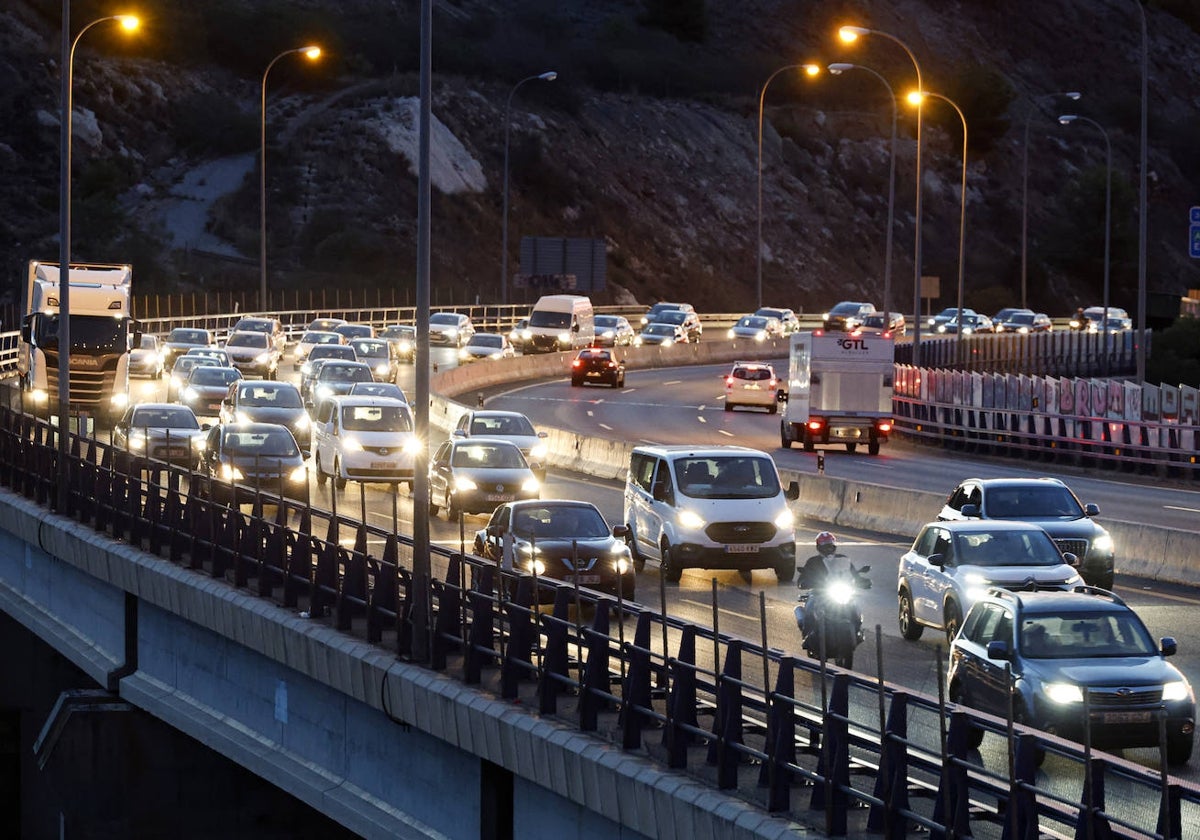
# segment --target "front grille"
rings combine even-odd
[[[1145,688],[1097,688],[1089,689],[1089,701],[1092,708],[1114,708],[1153,705],[1157,705],[1161,702],[1162,690],[1160,686]]]
[[[705,530],[705,534],[714,542],[729,544],[762,543],[771,539],[776,535],[777,529],[772,523],[764,522],[719,522],[710,524]]]
[[[1074,554],[1078,557],[1083,558],[1087,553],[1089,546],[1088,540],[1084,539],[1056,539],[1055,542],[1061,552]]]
[[[111,395],[114,391],[116,372],[113,368],[108,370],[86,371],[72,370],[70,378],[70,399],[72,404],[88,406],[96,406],[105,402],[105,395]],[[47,373],[47,389],[50,394],[57,396],[59,379],[57,368],[48,368]]]
[[[398,446],[377,446],[363,445],[363,451],[365,452],[382,456],[398,456],[402,453],[402,448]]]

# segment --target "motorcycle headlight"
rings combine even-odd
[[[1114,547],[1113,541],[1110,535],[1104,534],[1097,537],[1092,544],[1092,551],[1101,554],[1112,552]]]
[[[297,467],[292,470],[288,477],[289,481],[294,482],[305,482],[307,479],[307,469],[303,465]]]
[[[221,478],[227,481],[239,481],[243,479],[244,475],[239,469],[228,464],[222,464],[220,470]]]
[[[477,490],[478,486],[474,481],[467,477],[463,476],[456,476],[454,480],[455,489],[460,492]]]
[[[1191,693],[1190,688],[1187,682],[1182,680],[1164,684],[1162,695],[1163,702],[1182,701],[1190,699]]]
[[[828,586],[825,591],[825,595],[834,603],[840,605],[844,605],[850,602],[854,594],[854,588],[850,584],[843,581],[835,581]]]
[[[794,515],[789,508],[785,508],[774,520],[775,526],[780,530],[788,531],[792,529],[794,525]]]
[[[361,443],[357,438],[350,436],[343,437],[342,446],[345,451],[351,453],[363,452],[363,447]]]
[[[680,527],[696,530],[703,528],[706,523],[703,518],[693,511],[689,510],[680,511],[679,520]]]
[[[1049,683],[1044,688],[1045,694],[1048,699],[1055,703],[1061,704],[1076,703],[1082,703],[1083,699],[1083,695],[1080,686],[1068,683]]]
[[[535,493],[539,491],[540,487],[540,482],[535,478],[530,477],[524,481],[521,488],[523,492],[530,493]]]

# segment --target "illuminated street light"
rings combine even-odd
[[[311,62],[321,57],[321,47],[311,45],[303,47],[286,50],[277,55],[267,66],[262,75],[260,106],[260,286],[259,309],[265,313],[268,307],[267,286],[266,232],[267,211],[266,206],[266,94],[267,78],[270,71],[277,62],[288,55],[303,53]]]
[[[553,81],[557,79],[557,71],[547,71],[540,74],[532,75],[518,81],[509,92],[504,111],[504,149],[502,209],[501,304],[507,304],[508,270],[508,228],[509,206],[509,160],[510,138],[510,112],[512,99],[519,88],[526,83],[534,80]]]
[[[922,120],[921,102],[917,101],[916,106],[916,188],[915,211],[914,278],[914,329],[912,349],[912,363],[915,368],[920,366],[921,321],[920,316],[922,263]],[[921,70],[913,52],[903,41],[888,33],[859,26],[842,26],[838,31],[838,36],[844,43],[851,44],[857,41],[861,36],[873,35],[885,38],[901,47],[913,63],[917,79],[917,90],[923,90]]]
[[[58,509],[60,513],[66,512],[69,493],[68,448],[68,434],[70,415],[70,309],[71,211],[72,116],[73,106],[73,64],[76,47],[85,33],[97,25],[109,21],[118,21],[124,31],[131,32],[138,28],[140,21],[135,15],[116,15],[103,17],[93,21],[81,29],[73,40],[70,36],[70,0],[63,0],[62,11],[61,64],[62,69],[60,99],[62,112],[60,116],[60,220],[58,352],[58,445],[59,457],[58,480]]]
[[[866,66],[846,63],[836,63],[828,65],[828,71],[833,75],[839,75],[847,71],[856,69],[869,73],[880,81],[887,89],[892,107],[892,119],[890,145],[890,159],[887,224],[885,252],[883,307],[885,314],[885,328],[890,328],[891,298],[892,242],[894,219],[895,173],[895,150],[898,112],[894,90],[884,77],[876,71]],[[919,312],[915,315],[919,320]]]
[[[1045,94],[1035,98],[1028,109],[1024,127],[1022,167],[1022,214],[1021,257],[1021,293],[1020,304],[1022,308],[1027,308],[1027,280],[1028,208],[1028,165],[1029,131],[1036,104],[1040,102],[1055,98],[1062,97],[1077,101],[1081,98],[1080,92],[1066,92]]]
[[[775,77],[788,70],[801,69],[810,77],[818,75],[821,67],[812,63],[786,65],[779,68],[770,75],[760,90],[758,113],[757,156],[757,246],[756,250],[757,308],[763,308],[762,276],[763,262],[762,246],[763,242],[763,222],[762,175],[764,104],[767,87]]]

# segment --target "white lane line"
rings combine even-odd
[[[707,423],[707,419],[702,416],[697,417],[697,418],[700,423]]]
[[[606,430],[610,431],[614,430],[612,429],[614,428],[607,424],[603,423],[598,423],[599,427]]]
[[[1200,509],[1179,506],[1169,505],[1165,505],[1163,509],[1170,510],[1175,510],[1185,512],[1189,512],[1200,513]]]
[[[634,387],[625,387],[624,392],[626,395],[634,392],[638,389]]]
[[[756,616],[741,613],[721,607],[717,607],[719,612],[746,620],[756,622],[760,619]],[[695,601],[688,599],[680,599],[681,603],[689,604],[698,607],[711,611],[712,604]]]
[[[587,410],[586,414],[587,414],[588,417],[593,417],[595,413],[591,410]]]
[[[718,433],[725,436],[732,437],[736,436],[732,433],[723,429],[717,429]]]
[[[668,385],[681,384],[684,380],[669,380],[662,383],[664,385]]]

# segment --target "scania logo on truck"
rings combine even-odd
[[[868,350],[866,341],[861,338],[841,338],[837,340],[838,346],[844,350]]]

